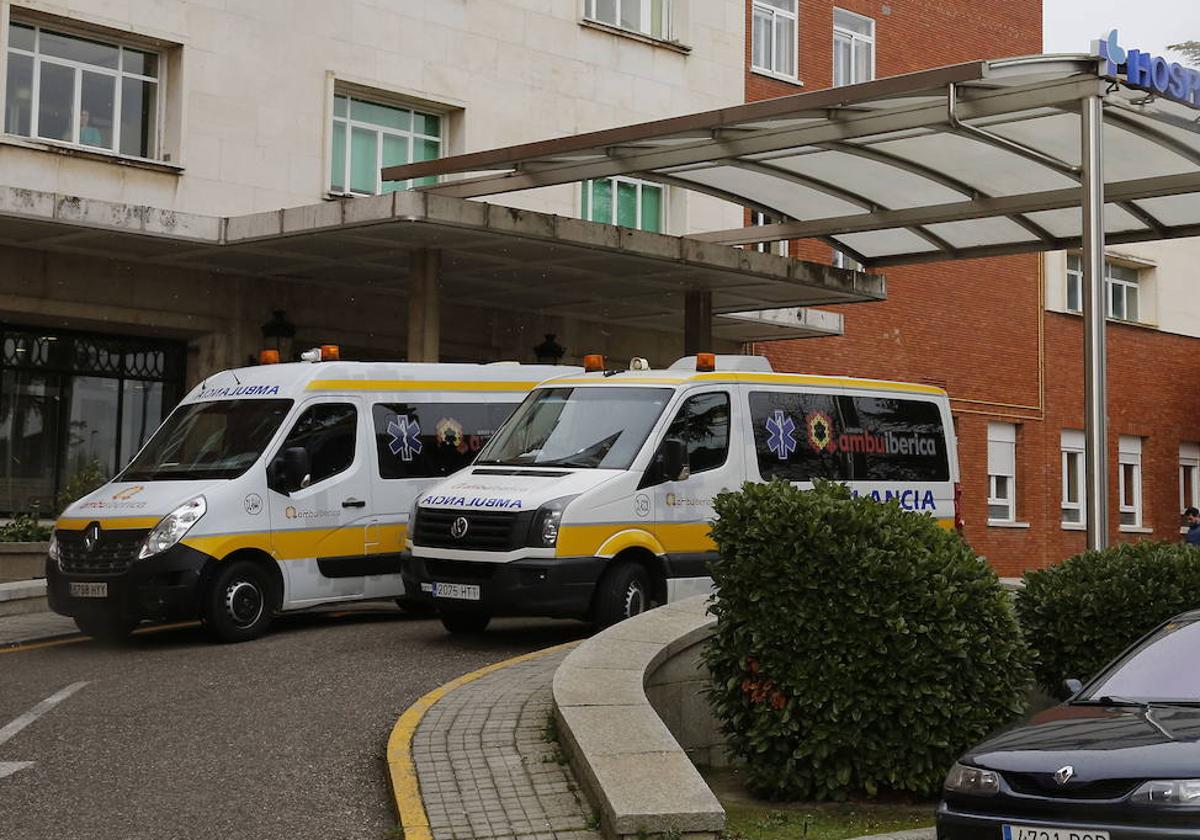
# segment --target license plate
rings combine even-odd
[[[1111,840],[1107,831],[1083,828],[1051,828],[1017,825],[1003,825],[1003,840]]]
[[[434,598],[442,598],[459,600],[480,601],[480,585],[474,585],[450,583],[440,583],[436,582],[431,585]]]
[[[69,592],[70,596],[80,598],[104,598],[108,597],[107,582],[69,582]]]

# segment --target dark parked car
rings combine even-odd
[[[1070,679],[1067,684],[1074,693],[1068,701],[970,750],[949,772],[937,817],[938,840],[1176,840],[1200,838],[1200,610],[1171,618],[1128,649],[1085,687]]]

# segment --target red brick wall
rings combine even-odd
[[[885,269],[888,301],[839,308],[845,316],[844,337],[757,344],[777,369],[910,380],[942,385],[950,392],[957,427],[967,539],[1004,576],[1054,563],[1084,548],[1085,534],[1061,528],[1061,430],[1082,427],[1082,319],[1045,311],[1043,283],[1064,283],[1064,277],[1042,277],[1040,255],[1021,256]],[[1178,446],[1182,440],[1200,440],[1200,389],[1189,379],[1187,362],[1200,348],[1195,340],[1134,326],[1109,326],[1110,513],[1113,539],[1140,539],[1147,535],[1118,532],[1116,463],[1118,435],[1142,435],[1144,523],[1160,539],[1179,539]],[[836,5],[876,20],[876,76],[881,77],[972,60],[1038,53],[1041,45],[1041,4],[1035,0],[1011,2],[906,0],[889,3],[844,0]],[[832,1],[800,0],[798,65],[803,88],[750,71],[751,1],[747,0],[746,97],[748,101],[828,87],[832,72]],[[1017,423],[1017,519],[1029,528],[1000,528],[987,525],[987,424],[991,420]],[[828,261],[830,249],[819,242],[791,243],[793,256]]]

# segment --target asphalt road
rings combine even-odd
[[[0,655],[0,763],[26,761],[34,764],[0,779],[0,837],[4,840],[182,838],[379,838],[392,836],[396,824],[384,759],[387,736],[399,715],[421,694],[457,676],[491,662],[581,637],[587,629],[580,623],[501,619],[479,638],[451,637],[436,620],[410,618],[389,607],[286,617],[265,638],[238,645],[211,645],[197,626],[137,635],[127,648],[108,648],[89,642]],[[88,683],[6,741],[1,728],[61,690],[81,680]]]

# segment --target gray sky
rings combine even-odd
[[[1200,40],[1200,0],[1073,0],[1043,0],[1044,51],[1050,53],[1058,52],[1075,53],[1088,51],[1091,41],[1104,36],[1111,29],[1118,28],[1120,45],[1126,48],[1136,48],[1176,60],[1181,56],[1166,51],[1167,44],[1190,40]]]

